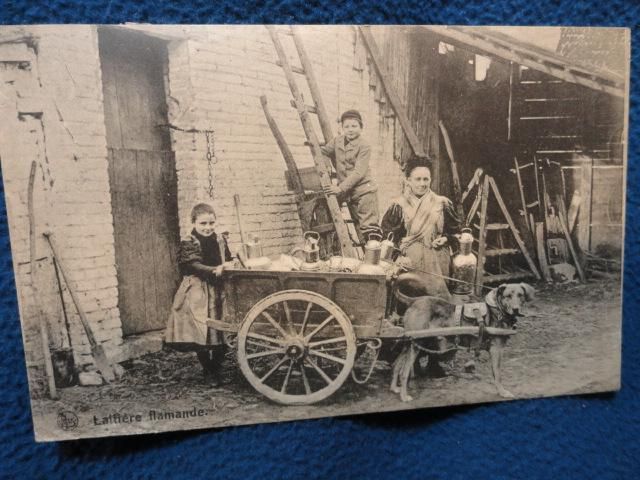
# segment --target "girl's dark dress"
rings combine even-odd
[[[219,241],[215,233],[209,237],[203,237],[193,230],[190,236],[181,241],[178,260],[180,272],[183,276],[182,282],[175,295],[165,334],[165,343],[172,347],[183,350],[190,349],[198,350],[208,346],[223,345],[222,333],[207,326],[208,318],[220,319],[222,312],[222,280],[215,275],[216,267],[233,258],[224,240]]]

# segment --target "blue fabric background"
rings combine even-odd
[[[638,52],[636,47],[632,64],[632,83],[627,205],[626,259],[624,285],[623,360],[622,391],[615,394],[522,401],[498,404],[232,428],[220,430],[35,445],[33,440],[25,369],[3,194],[0,198],[0,289],[0,311],[3,335],[0,349],[0,477],[45,478],[70,477],[171,478],[388,478],[636,478],[640,469],[640,362],[640,337],[636,314],[639,304],[638,281],[640,190],[638,110]],[[501,24],[597,25],[632,27],[632,43],[638,47],[640,7],[636,1],[489,1],[457,0],[452,2],[413,0],[406,2],[344,1],[334,5],[316,0],[195,0],[182,4],[152,0],[51,0],[47,1],[12,0],[0,2],[0,24],[43,23],[116,23],[128,21],[158,23],[282,23]]]

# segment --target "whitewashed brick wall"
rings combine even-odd
[[[40,367],[42,356],[34,313],[34,303],[30,289],[27,204],[27,185],[31,160],[39,162],[36,179],[37,257],[49,257],[40,261],[42,293],[49,310],[47,316],[52,334],[52,345],[68,346],[60,311],[58,293],[48,247],[41,235],[45,229],[54,232],[66,269],[98,338],[111,358],[123,360],[122,332],[117,304],[118,298],[101,79],[96,29],[90,26],[28,27],[28,33],[35,37],[35,50],[22,42],[0,49],[0,65],[18,51],[29,61],[29,70],[20,72],[5,62],[2,71],[5,77],[18,75],[11,88],[3,81],[1,154],[16,277],[24,326],[28,367]],[[89,345],[69,296],[65,292],[71,338],[78,366],[91,364]],[[20,112],[41,112],[41,117],[20,114]]]
[[[172,42],[169,47],[169,67],[170,123],[184,129],[214,129],[217,163],[214,167],[214,204],[217,210],[219,229],[231,231],[232,249],[239,249],[240,239],[232,196],[239,193],[245,231],[259,236],[267,254],[287,251],[300,240],[300,225],[292,192],[287,192],[284,175],[285,163],[265,119],[259,100],[260,95],[267,95],[269,108],[283,133],[300,167],[309,167],[313,163],[297,113],[289,104],[292,97],[282,69],[276,63],[276,53],[267,31],[263,26],[221,26],[214,29],[203,27],[187,27],[179,31],[187,34],[188,40]],[[380,116],[380,108],[369,85],[369,69],[356,69],[355,32],[351,27],[304,27],[303,41],[311,59],[330,118],[335,119],[334,134],[339,134],[338,118],[341,112],[353,108],[360,110],[365,120],[364,136],[372,145],[372,173],[378,181],[381,213],[400,191],[401,173],[393,158],[394,120]],[[207,199],[208,172],[205,158],[206,146],[204,135],[183,133],[173,130],[173,138],[177,164],[181,231],[184,235],[191,229],[189,211],[194,202]],[[300,65],[291,37],[281,34],[282,41],[293,65]],[[303,77],[297,75],[304,97],[312,101]],[[172,34],[170,27],[155,27],[156,32]]]
[[[37,52],[21,43],[0,50],[1,73],[17,81],[11,84],[3,83],[0,99],[2,118],[0,142],[14,258],[30,370],[43,365],[29,278],[26,193],[27,178],[32,158],[39,162],[36,195],[38,237],[46,228],[55,232],[63,259],[97,336],[113,359],[122,360],[126,355],[119,312],[102,88],[96,27],[88,26],[40,26],[27,29],[36,38]],[[239,249],[240,237],[234,209],[233,194],[240,194],[245,231],[260,236],[266,254],[289,251],[301,238],[301,229],[293,194],[286,189],[284,161],[266,122],[258,97],[266,94],[270,109],[301,168],[313,165],[297,113],[290,105],[291,94],[282,69],[276,65],[276,54],[267,30],[261,26],[181,27],[131,26],[167,40],[169,59],[167,82],[169,122],[182,129],[214,130],[216,162],[213,168],[214,200],[220,231],[230,230],[233,251]],[[350,26],[317,27],[305,29],[303,40],[313,64],[330,118],[335,119],[334,134],[339,134],[338,117],[342,111],[353,108],[360,110],[365,122],[364,135],[372,145],[372,172],[378,183],[381,214],[400,191],[401,173],[394,159],[394,133],[401,132],[394,120],[382,116],[369,81],[369,70],[355,47],[355,32]],[[189,213],[195,202],[208,200],[208,176],[205,135],[171,130],[176,159],[180,234],[191,231]],[[50,287],[43,295],[53,310],[47,314],[57,343],[66,347],[63,324],[50,260],[42,260],[40,268]],[[90,365],[89,346],[69,297],[65,295],[77,365]],[[283,35],[283,42],[293,64],[299,64],[291,38]],[[38,257],[49,257],[48,245],[38,238]],[[22,70],[12,63],[16,56],[26,60],[30,69]],[[305,98],[311,98],[303,77],[299,78]],[[42,112],[41,118],[31,115],[17,117],[19,112]],[[5,29],[2,34],[16,33]]]

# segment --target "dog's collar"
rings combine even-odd
[[[497,289],[493,289],[485,296],[485,301],[490,308],[496,312],[498,316],[497,321],[500,322],[506,319],[514,324],[517,320],[517,315],[510,314],[505,311],[498,299],[497,294]]]

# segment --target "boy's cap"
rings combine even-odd
[[[362,126],[362,118],[360,113],[356,110],[346,110],[341,116],[341,120],[340,118],[341,123],[345,121],[347,119],[356,119]]]

